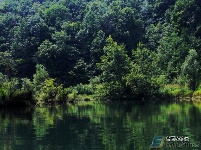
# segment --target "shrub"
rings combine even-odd
[[[22,78],[21,81],[22,81],[21,86],[22,86],[21,89],[23,91],[33,91],[33,87],[34,89],[33,84],[33,82],[29,80],[31,79],[26,78]]]
[[[193,96],[196,96],[201,95],[201,89],[196,90],[193,94]]]
[[[169,85],[165,85],[163,89],[161,89],[161,93],[165,95],[177,96],[181,95],[186,96],[190,95],[194,92],[193,91],[186,87],[181,87],[180,85],[176,84],[167,84]]]
[[[82,85],[84,84],[79,84],[75,86],[74,89],[75,90],[77,91],[77,94],[93,94],[94,92],[92,86],[90,84],[86,85],[88,84]]]
[[[6,100],[10,99],[15,92],[19,89],[19,80],[16,78],[12,78],[9,80],[5,75],[4,77],[4,81],[1,86],[1,90],[2,98],[3,96],[5,100]]]
[[[58,86],[56,85],[55,80],[56,79],[49,78],[51,79],[46,79],[44,82],[44,83],[39,92],[36,92],[36,96],[39,101],[49,102],[50,101],[64,101],[66,98],[66,89],[65,91],[62,85]]]
[[[44,84],[45,80],[48,79],[49,79],[49,75],[47,71],[46,72],[46,68],[42,65],[37,64],[36,67],[36,72],[33,76],[33,80],[34,92],[40,91],[40,90]]]

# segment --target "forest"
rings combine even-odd
[[[111,100],[129,100],[138,101],[154,99],[157,97],[162,97],[178,95],[184,95],[189,96],[201,94],[201,58],[201,4],[199,0],[86,0],[0,0],[0,101],[1,105],[7,104],[12,101],[18,103],[21,99],[28,100],[32,103],[61,102],[67,100],[76,99],[92,100],[90,99]]]

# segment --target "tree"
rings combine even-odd
[[[20,86],[19,81],[17,78],[9,78],[5,75],[3,75],[0,71],[0,100],[8,100],[12,99],[12,96],[18,91]]]
[[[198,55],[196,51],[197,50],[192,49],[188,51],[190,52],[189,53],[186,58],[184,62],[181,67],[181,74],[184,80],[186,80],[187,83],[190,89],[195,90],[199,84],[200,82],[200,71],[201,71],[200,69],[201,65],[200,67],[200,62],[198,60]]]
[[[13,58],[13,57],[10,52],[6,51],[4,52],[0,52],[0,61],[1,59],[0,66],[0,72],[1,72],[9,78],[12,77],[17,74],[16,65],[16,63],[14,59]]]
[[[179,35],[174,29],[171,24],[166,23],[162,24],[160,23],[155,26],[153,26],[148,30],[147,34],[149,41],[147,45],[151,47],[151,49],[157,53],[159,58],[160,62],[157,66],[162,69],[163,74],[168,76],[171,82],[172,81],[180,74],[180,68],[187,54],[190,47],[190,45],[185,41],[185,37],[183,35]]]
[[[109,36],[106,41],[106,45],[103,50],[104,52],[103,56],[101,56],[101,62],[99,63],[98,64],[99,69],[102,71],[101,76],[102,83],[103,85],[103,89],[102,93],[105,97],[113,99],[121,99],[125,93],[126,86],[126,82],[125,78],[128,73],[130,69],[130,59],[126,53],[125,46],[123,45],[118,45],[117,42],[114,42],[111,36]]]
[[[101,29],[101,23],[107,7],[105,3],[104,2],[95,0],[96,1],[93,1],[89,2],[85,10],[85,15],[81,23],[79,31],[77,34],[76,38],[79,42],[81,47],[82,47],[80,50],[82,57],[84,57],[88,62],[89,64],[90,60],[90,48],[92,45],[93,40],[95,39],[98,34],[97,34]]]
[[[129,86],[132,92],[131,92],[134,97],[141,98],[150,98],[157,94],[158,92],[159,86],[157,82],[159,76],[161,72],[158,66],[159,61],[158,56],[156,53],[151,51],[146,48],[144,44],[140,43],[139,42],[138,47],[134,52],[133,50],[133,59],[130,73],[128,74],[126,78],[126,82],[127,86]]]
[[[45,19],[48,25],[50,26],[57,27],[55,28],[60,29],[61,27],[61,25],[62,21],[69,20],[70,18],[69,9],[64,6],[65,5],[59,4],[55,4],[51,5],[48,9],[47,8],[44,12]]]
[[[159,22],[162,23],[166,23],[164,22],[169,21],[169,15],[170,15],[169,13],[171,12],[174,5],[177,0],[149,0],[145,1],[145,3],[144,7],[145,7],[142,12],[143,18],[143,19],[147,25],[159,23]]]
[[[185,0],[179,1],[179,0],[175,3],[174,7],[174,11],[173,9],[171,16],[171,21],[176,28],[177,30],[181,32],[182,30],[187,29],[192,32],[198,34],[200,37],[200,23],[201,23],[199,14],[201,13],[201,5],[199,1],[197,0]]]
[[[46,72],[46,68],[43,66],[44,65],[38,64],[36,66],[36,72],[33,76],[34,91],[34,92],[38,92],[42,87],[44,85],[44,81],[47,79],[49,79],[49,75],[47,71]]]
[[[71,85],[72,78],[70,75],[70,73],[75,65],[78,59],[80,58],[78,54],[79,54],[79,52],[75,46],[68,43],[69,37],[64,30],[59,32],[54,32],[56,33],[52,35],[52,37],[54,41],[52,42],[51,42],[48,40],[43,41],[39,48],[38,46],[37,58],[37,62],[44,65],[47,69],[50,74],[53,78],[57,78],[62,84],[69,85],[67,86]]]
[[[96,35],[92,42],[91,41],[90,54],[90,58],[91,60],[90,65],[91,63],[90,70],[90,74],[93,76],[98,74],[99,73],[98,69],[96,65],[96,63],[100,62],[100,58],[103,54],[103,48],[105,44],[106,36],[105,38],[105,33],[101,30],[99,30],[96,34]]]
[[[22,18],[18,23],[19,25],[12,28],[10,32],[10,37],[11,35],[10,42],[10,50],[17,63],[17,68],[19,77],[30,77],[33,75],[35,68],[36,63],[35,60],[35,55],[37,51],[38,47],[42,42],[44,39],[48,39],[50,37],[48,34],[48,28],[43,19],[37,14],[37,15],[26,17],[28,18]],[[29,69],[29,72],[25,71]]]
[[[107,11],[105,14],[101,23],[102,25],[102,29],[106,34],[106,36],[111,35],[115,41],[116,41],[119,43],[124,43],[128,51],[129,57],[131,54],[131,50],[136,48],[139,41],[142,40],[142,36],[144,32],[143,25],[142,21],[139,18],[139,14],[135,8],[128,7],[124,7],[122,8],[120,4],[119,6],[119,2],[113,1],[109,6]]]

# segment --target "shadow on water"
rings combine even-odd
[[[201,111],[201,105],[196,105],[189,103],[165,103],[161,104],[157,103],[136,103],[125,101],[121,102],[98,103],[90,102],[84,102],[81,104],[71,105],[73,104],[58,106],[14,109],[0,109],[0,144],[1,142],[0,149],[8,149],[19,150],[23,149],[36,150],[40,149],[47,150],[60,150],[67,149],[88,150],[92,149],[123,150],[141,150],[150,149],[151,142],[154,136],[163,135],[163,136],[174,135],[181,136],[185,135],[189,137],[191,141],[196,142],[201,140],[201,121],[199,118]],[[164,150],[171,148],[163,147]]]
[[[10,118],[10,119],[15,118],[26,120],[31,120],[29,121],[33,120],[34,107],[23,107],[21,108],[2,108],[0,109],[0,113],[1,119]]]

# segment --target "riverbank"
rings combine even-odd
[[[200,85],[195,91],[193,91],[186,87],[183,87],[177,84],[170,84],[165,86],[164,87],[164,88],[160,90],[162,91],[160,91],[163,98],[166,99],[176,101],[184,101],[191,102],[189,101],[197,102],[201,102],[201,89]]]
[[[20,92],[19,91],[14,93],[13,95],[8,98],[1,97],[0,102],[0,107],[24,107],[35,106],[35,105],[40,107],[46,105],[58,105],[66,103],[70,103],[74,104],[79,101],[83,101],[87,102],[92,101],[103,101],[107,102],[116,101],[114,100],[102,99],[99,97],[100,93],[97,93],[97,89],[90,85],[84,85],[80,84],[76,86],[68,88],[48,88],[40,91],[40,93],[33,93],[32,91]],[[150,97],[138,97],[134,99],[126,100],[128,101],[132,101],[136,102],[147,103],[151,102],[158,103],[166,101],[169,102],[174,101],[178,101],[191,102],[189,101],[201,102],[201,91],[199,87],[196,91],[193,91],[187,88],[188,87],[183,87],[176,84],[169,84],[160,89],[159,94],[154,96],[154,98],[150,99],[148,98]]]

